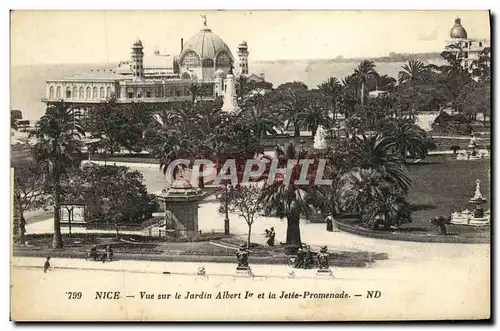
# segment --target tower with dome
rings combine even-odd
[[[478,59],[480,54],[485,48],[490,47],[490,39],[482,38],[484,39],[475,38],[471,38],[462,24],[461,18],[457,17],[454,22],[454,25],[450,28],[449,39],[445,43],[446,48],[452,45],[459,46],[463,53],[462,66],[470,68],[474,60]]]
[[[167,54],[161,53],[157,48],[150,52],[147,45],[138,38],[131,46],[129,60],[120,61],[115,68],[106,70],[100,69],[93,70],[62,79],[46,81],[46,96],[41,100],[47,104],[63,101],[69,103],[75,108],[81,109],[84,114],[87,109],[112,97],[116,98],[118,103],[142,102],[164,106],[191,100],[190,88],[194,83],[201,88],[197,100],[213,100],[219,97],[223,97],[226,90],[226,78],[232,70],[236,68],[233,77],[236,81],[240,75],[244,75],[247,82],[256,83],[265,83],[263,75],[249,74],[248,57],[248,44],[244,41],[238,45],[237,60],[224,40],[207,26],[206,16],[204,18],[203,27],[185,42],[183,38],[180,39],[180,50]]]

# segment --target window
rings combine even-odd
[[[97,87],[93,87],[92,93],[92,97],[93,99],[97,99]]]
[[[84,91],[83,87],[80,87],[79,90],[79,99],[84,99]]]
[[[222,52],[217,56],[216,63],[216,67],[217,69],[222,68],[229,68],[231,63],[231,59],[227,53],[226,52]]]
[[[212,59],[204,59],[203,62],[203,67],[207,67],[210,68],[214,67],[214,63]]]
[[[74,87],[73,88],[72,97],[75,99],[77,99],[78,95],[78,90],[76,86]]]
[[[88,87],[86,89],[86,99],[90,99],[91,97],[91,89],[92,88]]]
[[[142,97],[142,93],[139,92],[137,95],[137,98],[141,98]]]
[[[200,61],[199,57],[196,53],[192,52],[187,52],[184,56],[182,60],[182,65],[188,67],[199,67],[200,65]]]
[[[180,96],[180,91],[177,87],[175,90],[175,96]]]
[[[54,97],[54,88],[55,87],[51,86],[49,88],[49,99],[53,99]]]
[[[100,99],[104,99],[105,97],[105,91],[104,87],[100,87],[99,93],[100,95]]]
[[[191,79],[191,77],[189,73],[187,72],[185,72],[181,75],[181,79]]]
[[[128,92],[128,98],[133,98],[133,92]]]
[[[71,98],[71,89],[68,87],[66,91],[66,98]]]
[[[59,85],[56,89],[56,98],[60,99],[61,97],[61,88]]]
[[[111,91],[110,87],[107,87],[106,92],[106,97],[110,98],[111,96]]]
[[[468,52],[464,52],[464,58],[467,59],[468,57]]]
[[[482,42],[479,42],[479,47],[482,47]]]
[[[149,92],[146,92],[146,98],[151,98],[151,92],[147,91]]]

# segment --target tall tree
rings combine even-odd
[[[16,223],[15,233],[20,234],[20,243],[22,244],[26,243],[24,237],[26,230],[25,226],[26,222],[24,215],[25,211],[33,210],[41,208],[45,205],[46,197],[45,191],[46,187],[46,170],[41,167],[44,166],[31,161],[25,161],[13,165],[14,171],[14,181],[13,185],[14,193],[14,205],[17,225]]]
[[[228,209],[229,211],[237,214],[244,219],[248,226],[247,245],[247,249],[250,245],[251,241],[252,226],[256,217],[256,214],[262,210],[263,204],[261,188],[254,184],[253,185],[243,186],[241,185],[231,191],[228,197]]]
[[[294,82],[290,82],[280,85],[276,90],[277,101],[276,101],[278,109],[282,110],[283,120],[288,122],[287,126],[292,123],[294,127],[294,137],[300,137],[300,113],[306,104],[306,99],[308,88],[304,83],[296,81]]]
[[[401,70],[398,74],[398,80],[399,84],[409,83],[422,80],[425,73],[426,73],[427,69],[424,63],[420,61],[416,60],[410,60],[408,63],[403,65]]]
[[[366,99],[365,90],[365,86],[368,80],[374,78],[377,74],[375,70],[375,65],[373,61],[363,60],[359,65],[356,69],[355,68],[354,75],[358,78],[361,85],[360,92],[361,96],[360,97],[362,107],[365,103],[365,97]]]
[[[61,186],[61,177],[67,172],[68,168],[74,167],[80,151],[80,138],[85,134],[78,120],[79,116],[75,116],[76,111],[67,104],[63,102],[58,102],[48,106],[45,114],[40,120],[36,129],[32,132],[32,136],[36,138],[36,143],[33,148],[34,156],[39,163],[46,163],[51,180],[52,192],[54,203],[54,235],[52,244],[53,248],[63,248],[60,224]]]
[[[318,86],[319,90],[323,93],[324,97],[328,99],[329,103],[333,116],[334,123],[336,120],[337,108],[338,100],[340,99],[342,91],[342,86],[338,79],[334,77],[329,78]]]

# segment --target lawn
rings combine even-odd
[[[472,211],[474,206],[467,201],[474,196],[477,178],[481,180],[481,190],[483,197],[487,199],[488,203],[482,206],[485,210],[489,209],[489,205],[491,201],[490,190],[491,186],[490,179],[490,162],[485,160],[471,161],[459,161],[444,157],[438,158],[429,158],[426,163],[409,165],[408,174],[412,182],[408,197],[413,209],[412,215],[413,221],[408,227],[437,230],[429,225],[429,220],[436,216],[447,216],[456,211],[461,211],[467,208]],[[466,226],[450,226],[450,232],[477,232],[489,234],[489,229]]]

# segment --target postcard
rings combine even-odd
[[[489,320],[491,316],[491,216],[491,62],[490,11],[27,11],[11,11],[11,222],[10,306],[12,321],[384,321]]]

